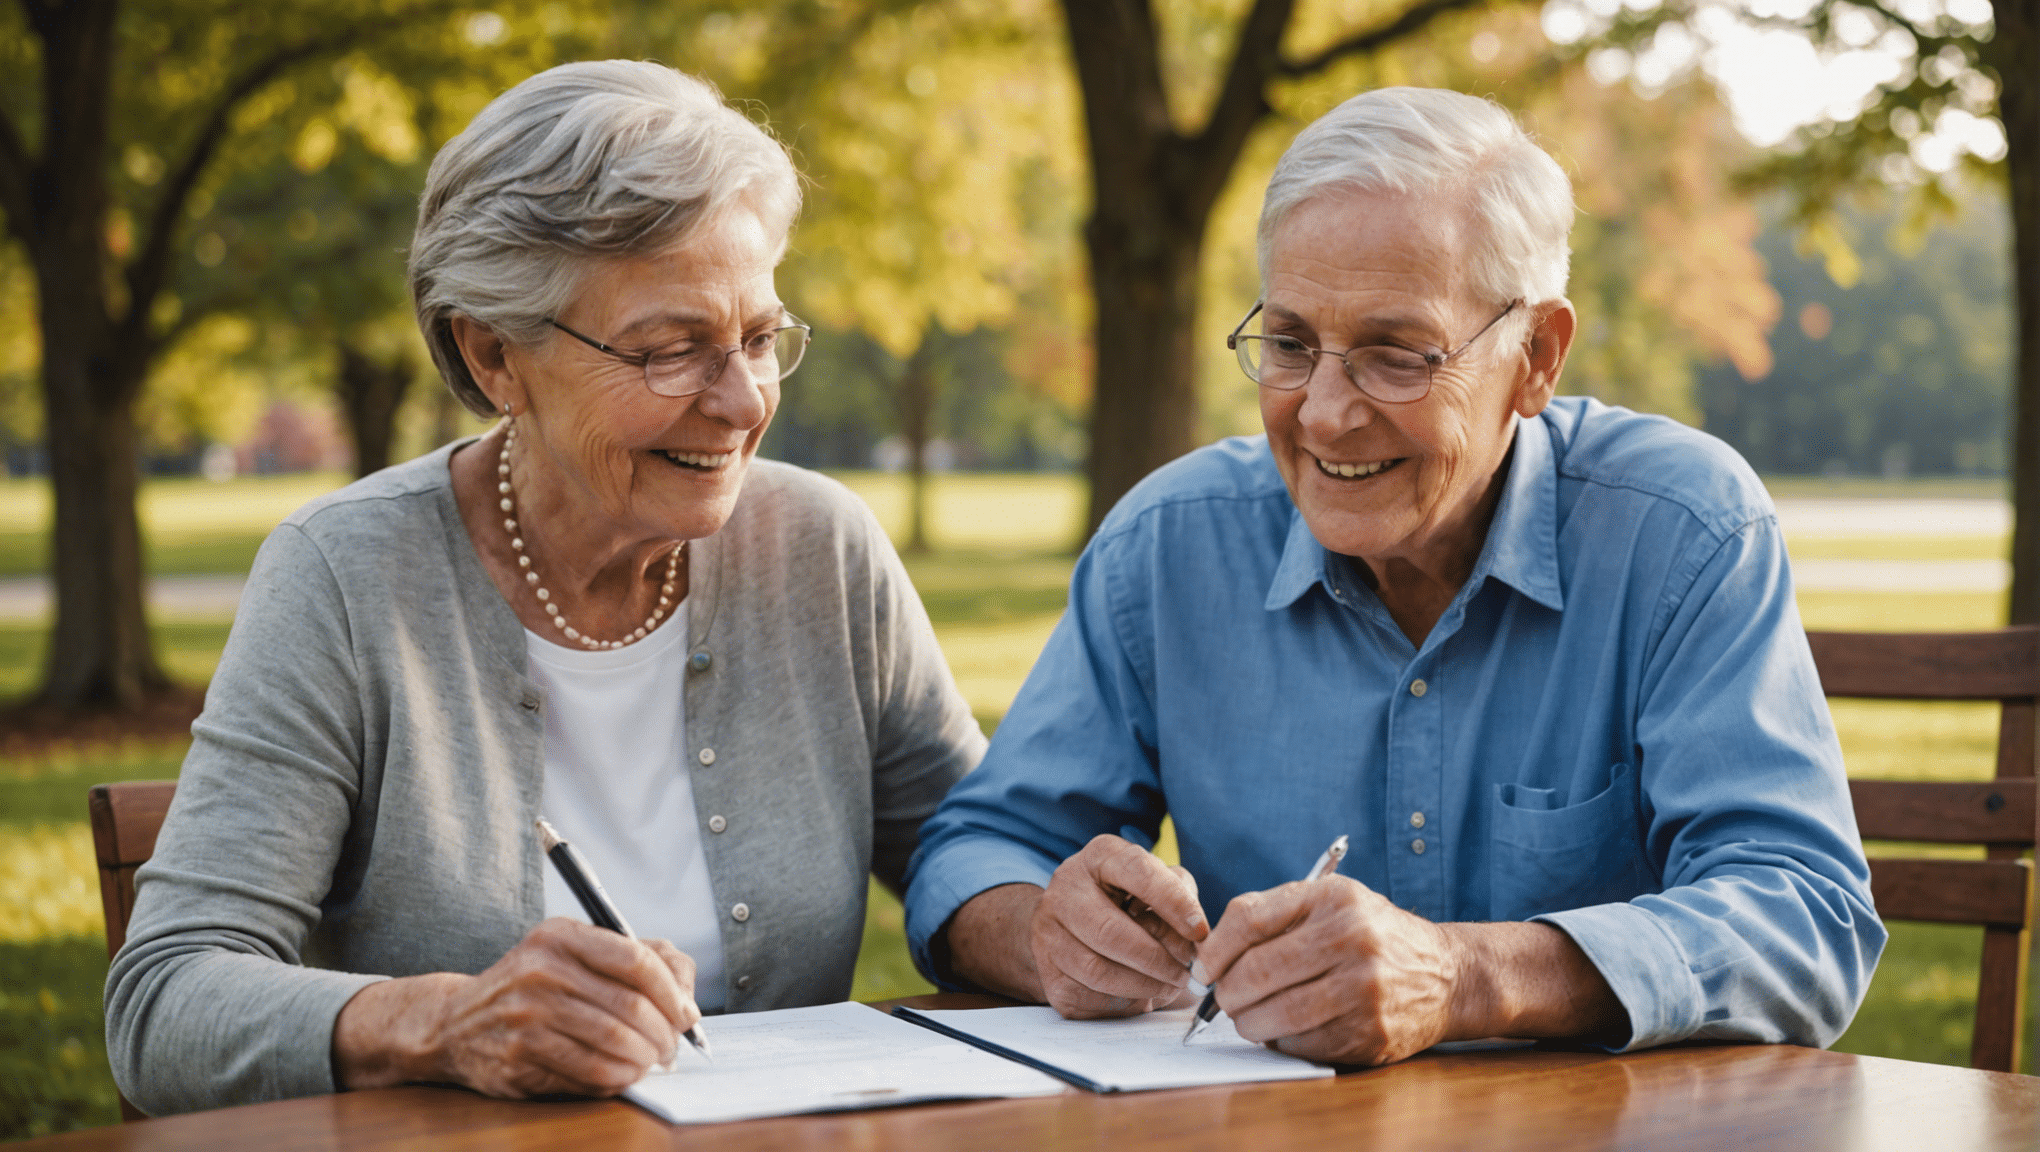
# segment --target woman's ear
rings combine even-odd
[[[1525,418],[1535,417],[1548,405],[1554,394],[1578,326],[1578,317],[1569,300],[1561,299],[1537,305],[1526,348],[1530,368],[1519,383],[1515,404],[1516,413]]]
[[[450,317],[451,332],[473,379],[499,413],[508,408],[521,411],[528,407],[523,383],[511,359],[509,345],[492,329],[464,315]]]

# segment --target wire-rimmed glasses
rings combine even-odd
[[[668,397],[683,397],[707,390],[718,380],[730,357],[741,351],[754,378],[769,371],[772,379],[783,379],[797,368],[811,337],[811,329],[788,312],[788,324],[753,334],[740,344],[727,346],[695,341],[680,341],[653,349],[635,352],[618,349],[581,333],[548,316],[547,323],[602,353],[642,368],[646,387],[655,394]]]
[[[1264,387],[1287,391],[1303,387],[1314,373],[1319,355],[1332,355],[1341,360],[1347,377],[1365,394],[1378,401],[1397,404],[1418,401],[1429,393],[1437,369],[1463,352],[1523,302],[1517,298],[1478,331],[1450,352],[1421,351],[1393,344],[1366,345],[1340,352],[1308,346],[1295,337],[1283,335],[1242,335],[1246,325],[1263,310],[1264,302],[1258,302],[1227,338],[1227,347],[1234,352],[1245,375]]]

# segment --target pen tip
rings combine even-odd
[[[548,852],[564,841],[542,816],[534,820],[534,825],[539,834],[543,849]]]

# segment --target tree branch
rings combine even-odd
[[[1299,78],[1322,70],[1345,58],[1374,51],[1421,30],[1440,16],[1485,4],[1488,0],[1422,0],[1388,23],[1357,33],[1322,50],[1314,55],[1299,61],[1279,60],[1274,67],[1281,76]]]
[[[1203,175],[1197,195],[1207,203],[1215,199],[1253,128],[1271,110],[1266,97],[1266,85],[1280,66],[1280,44],[1294,9],[1294,0],[1256,0],[1240,28],[1239,38],[1218,96],[1204,128],[1179,146],[1179,154],[1189,171]]]
[[[179,217],[204,170],[226,138],[235,108],[289,68],[320,56],[346,50],[362,40],[389,33],[419,18],[452,9],[451,3],[424,4],[396,16],[343,26],[327,34],[276,50],[233,81],[204,118],[203,125],[187,153],[172,172],[156,204],[139,254],[127,269],[130,305],[122,325],[125,336],[143,347],[148,339],[148,315],[153,301],[168,281]]]

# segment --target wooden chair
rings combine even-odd
[[[1983,925],[1984,940],[1971,1059],[1973,1068],[2016,1072],[2019,1063],[2030,933],[2034,920],[2032,865],[2021,857],[2036,844],[2036,699],[2040,699],[2040,627],[2026,626],[1991,632],[1947,634],[1808,633],[1824,690],[1829,697],[1935,700],[1998,700],[2002,705],[1996,776],[1988,782],[1954,783],[1851,780],[1851,793],[1863,839],[1985,845],[1985,860],[1871,859],[1873,897],[1884,919]]]
[[[157,836],[175,790],[175,781],[136,781],[92,786],[88,801],[103,906],[109,959],[118,951],[125,939],[127,925],[134,906],[134,872],[152,856]],[[124,1120],[134,1121],[148,1118],[122,1096],[118,1100]]]

